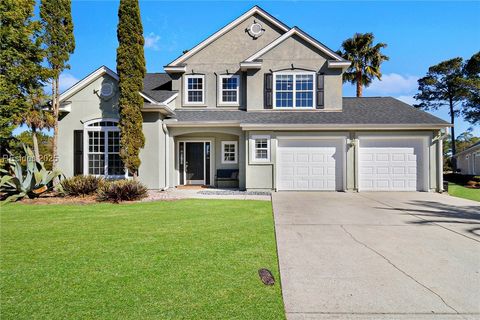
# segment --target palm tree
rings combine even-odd
[[[372,82],[374,78],[381,79],[382,73],[381,75],[380,66],[383,61],[389,60],[389,57],[381,53],[381,49],[388,46],[384,43],[379,43],[373,46],[374,37],[373,33],[356,33],[353,37],[346,40],[342,43],[342,50],[338,52],[343,58],[352,62],[351,66],[346,71],[343,76],[343,81],[356,84],[356,96],[361,98],[363,86],[368,87]]]
[[[29,99],[29,103],[30,107],[27,111],[19,115],[15,122],[18,126],[24,124],[30,128],[32,132],[32,141],[33,143],[35,160],[40,162],[40,155],[37,136],[37,130],[49,129],[53,127],[55,122],[53,115],[49,110],[45,110],[42,106],[44,100],[44,96],[39,91],[35,94],[31,95]]]

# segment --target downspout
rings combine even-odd
[[[167,190],[169,187],[168,169],[169,165],[169,156],[168,158],[169,152],[169,144],[168,146],[169,138],[169,132],[166,124],[165,124],[162,119],[162,129],[164,133],[164,142],[165,150],[164,154],[165,158],[165,164],[164,171],[165,169],[164,176],[164,186],[163,190]]]

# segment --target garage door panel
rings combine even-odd
[[[342,189],[342,174],[343,166],[342,143],[339,138],[334,140],[279,140],[277,152],[278,156],[277,169],[277,186],[278,190],[332,190]],[[292,155],[294,160],[292,162]]]
[[[426,153],[421,139],[360,139],[359,158],[359,191],[414,191],[424,189],[423,176],[423,158]]]

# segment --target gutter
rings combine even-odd
[[[434,129],[436,130],[452,126],[448,124],[388,124],[390,125],[383,124],[379,125],[369,124],[250,124],[246,124],[240,124],[240,127],[244,130],[297,130],[301,131],[310,130],[404,130],[421,129],[430,130]]]

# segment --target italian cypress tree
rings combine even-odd
[[[52,151],[53,155],[53,169],[56,169],[58,160],[57,146],[58,142],[58,120],[60,104],[59,99],[60,95],[59,88],[59,79],[62,71],[70,68],[67,62],[70,56],[74,51],[75,47],[75,43],[73,31],[73,23],[71,15],[71,0],[42,0],[40,7],[40,16],[43,27],[43,43],[45,47],[46,59],[49,66],[49,74],[52,84],[52,93],[53,125],[54,131]]]
[[[143,106],[143,99],[138,93],[143,90],[143,81],[146,71],[145,66],[143,29],[141,21],[139,5],[138,0],[121,0],[118,13],[119,20],[117,30],[117,36],[119,44],[117,51],[117,73],[119,77],[119,106],[120,116],[119,125],[121,132],[121,146],[120,155],[125,166],[136,179],[138,173],[138,169],[141,163],[139,156],[140,149],[144,147],[145,140],[142,129],[142,116],[141,109]]]
[[[34,10],[35,0],[0,0],[0,145],[1,153],[4,154],[5,149],[9,147],[9,142],[12,137],[12,131],[20,117],[31,107],[31,96],[35,96],[43,92],[44,70],[41,65],[43,58],[40,35],[41,26],[39,22],[32,20]]]

